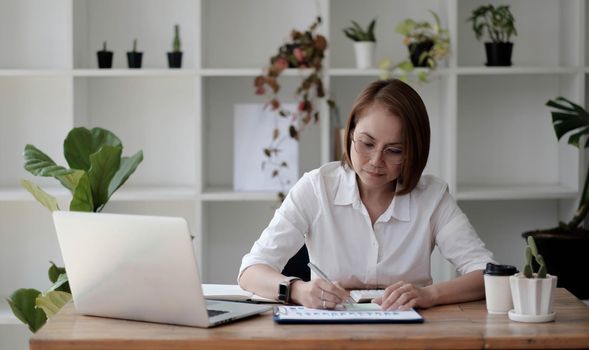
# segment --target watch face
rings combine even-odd
[[[289,284],[288,282],[281,282],[279,285],[279,293],[278,298],[280,301],[287,302],[287,300]]]

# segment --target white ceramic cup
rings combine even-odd
[[[484,275],[484,279],[487,313],[494,314],[506,314],[513,308],[513,304],[509,279],[510,276],[518,272],[515,267],[508,265],[497,265],[490,263],[488,263]]]

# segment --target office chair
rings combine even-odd
[[[301,249],[288,261],[283,270],[282,274],[286,276],[293,276],[298,277],[305,281],[310,281],[310,269],[307,265],[309,261],[308,251],[307,250],[306,245],[303,245]]]

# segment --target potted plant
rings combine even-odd
[[[64,156],[70,168],[58,165],[48,156],[33,145],[27,144],[24,151],[25,169],[35,176],[53,177],[71,192],[72,199],[68,208],[72,211],[100,212],[116,190],[122,186],[143,160],[143,152],[139,151],[131,157],[122,157],[123,145],[119,138],[110,131],[100,128],[87,129],[80,126],[71,130],[64,141]],[[65,269],[51,263],[48,274],[53,285],[44,292],[33,289],[18,288],[9,298],[8,303],[15,316],[35,332],[66,303],[72,298]],[[60,210],[56,199],[31,181],[22,180],[21,185],[27,190],[44,206],[51,211]]]
[[[108,51],[107,48],[107,42],[105,41],[104,40],[102,50],[98,51],[97,50],[98,67],[102,69],[107,68],[112,68],[113,53],[112,51]]]
[[[407,46],[409,54],[409,59],[400,62],[395,65],[391,64],[390,60],[386,59],[381,62],[380,66],[385,72],[382,76],[383,79],[388,79],[395,69],[399,69],[401,73],[401,79],[406,80],[408,75],[417,67],[428,68],[417,72],[418,79],[423,82],[427,81],[430,72],[436,69],[440,61],[450,55],[450,40],[449,33],[447,29],[442,28],[439,17],[436,12],[429,10],[434,18],[434,22],[432,23],[425,21],[418,22],[412,19],[408,18],[399,23],[395,30],[404,36],[403,42]]]
[[[319,115],[318,100],[326,97],[323,81],[323,62],[328,42],[324,36],[315,32],[321,23],[321,17],[317,17],[315,21],[306,31],[292,30],[290,35],[291,41],[280,46],[277,54],[271,57],[269,64],[264,70],[264,74],[254,77],[255,94],[263,96],[268,94],[268,100],[266,106],[282,117],[300,121],[299,127],[289,126],[289,137],[299,140],[299,133],[312,122],[318,123]],[[298,101],[296,110],[292,113],[283,107],[278,96],[281,87],[278,78],[288,67],[300,69],[302,77],[300,85],[296,89],[295,95]],[[280,170],[288,166],[288,164],[279,160],[270,161],[281,153],[281,149],[274,144],[279,135],[278,129],[274,129],[268,146],[262,150],[269,163],[273,168],[273,176],[280,176]],[[284,193],[279,191],[278,196],[280,200],[284,199]],[[265,161],[261,166],[265,167]]]
[[[354,45],[357,68],[361,69],[372,68],[374,65],[374,57],[376,42],[374,31],[376,19],[373,19],[369,24],[365,31],[357,22],[351,20],[352,26],[343,29],[344,34],[350,39],[354,41]]]
[[[552,309],[554,294],[557,282],[557,276],[547,274],[547,269],[545,261],[538,251],[533,236],[528,236],[525,252],[526,263],[522,272],[509,277],[513,304],[515,308],[508,313],[510,319],[521,322],[546,322],[554,320],[555,314]],[[535,273],[533,269],[532,257],[539,267]]]
[[[538,249],[549,267],[548,272],[558,276],[558,287],[564,287],[580,299],[589,299],[589,279],[580,276],[577,267],[586,265],[585,255],[589,248],[589,231],[583,228],[583,223],[589,211],[589,172],[585,178],[577,210],[569,222],[560,222],[557,227],[549,229],[531,231],[523,233],[524,238],[531,236],[535,239]],[[553,126],[558,140],[569,134],[568,143],[580,149],[581,137],[589,135],[589,113],[580,106],[563,97],[547,101],[546,105],[554,109],[551,113]],[[589,143],[585,142],[583,148],[589,148]]]
[[[143,52],[138,52],[137,49],[137,39],[133,39],[133,47],[132,51],[128,51],[127,53],[128,67],[131,68],[141,68],[142,62],[142,58]]]
[[[181,44],[179,30],[179,25],[176,24],[174,27],[174,37],[172,45],[172,52],[167,53],[169,68],[181,68],[182,62],[182,57]]]
[[[513,44],[510,40],[511,35],[516,36],[517,32],[514,25],[515,20],[510,10],[508,5],[496,6],[490,5],[484,6],[484,5],[473,10],[472,16],[467,20],[472,22],[472,28],[475,33],[476,38],[480,41],[486,31],[490,41],[485,43],[485,47],[487,60],[486,66],[512,66],[511,60],[513,48]]]

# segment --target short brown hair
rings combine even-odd
[[[345,148],[342,158],[342,165],[353,169],[350,156],[351,142],[351,135],[357,124],[359,116],[374,104],[377,103],[387,109],[389,113],[401,118],[404,140],[404,146],[405,160],[403,164],[403,168],[398,180],[402,188],[395,193],[399,195],[407,194],[413,190],[417,184],[426,165],[429,153],[430,141],[430,129],[429,120],[426,108],[422,100],[416,91],[407,84],[397,79],[375,81],[366,86],[358,96],[355,101],[347,121],[344,139]]]

